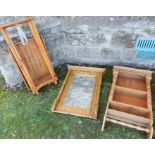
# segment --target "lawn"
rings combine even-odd
[[[7,138],[31,138],[36,139],[45,138],[49,139],[56,138],[66,138],[64,139],[77,138],[98,139],[107,138],[111,139],[112,138],[146,138],[146,133],[142,132],[132,129],[111,123],[106,123],[104,132],[101,132],[101,128],[105,109],[111,85],[112,79],[112,68],[106,66],[107,71],[103,77],[100,98],[99,103],[99,107],[98,118],[95,120],[87,118],[78,117],[67,115],[55,113],[51,113],[51,106],[58,93],[65,78],[67,71],[66,65],[61,65],[63,66],[56,67],[55,70],[59,80],[57,85],[48,85],[41,89],[39,95],[34,95],[29,91],[27,90],[25,86],[16,90],[3,90],[4,79],[0,76],[0,139]],[[152,88],[153,110],[155,115],[155,75],[153,75],[153,79],[151,84]],[[155,118],[154,123],[155,125]]]

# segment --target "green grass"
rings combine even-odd
[[[49,138],[47,139],[56,138],[88,138],[98,139],[105,138],[146,138],[146,134],[142,132],[132,129],[111,123],[107,122],[105,128],[104,132],[101,132],[101,127],[103,119],[103,116],[107,102],[108,97],[112,80],[112,71],[111,67],[106,67],[107,69],[106,73],[103,78],[100,97],[99,106],[98,118],[95,120],[90,119],[55,113],[51,113],[51,106],[59,91],[66,75],[67,71],[66,65],[64,65],[56,68],[55,70],[59,79],[58,84],[56,85],[48,85],[41,89],[39,95],[34,95],[24,87],[16,90],[3,90],[3,85],[4,81],[2,77],[0,77],[0,138],[36,138],[34,139],[43,138]],[[155,75],[153,75],[152,86],[153,110],[155,114]],[[154,123],[155,125],[155,118]]]

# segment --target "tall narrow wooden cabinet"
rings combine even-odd
[[[25,83],[28,89],[32,91],[33,94],[38,94],[39,89],[44,86],[51,83],[57,83],[57,78],[52,65],[50,61],[50,59],[48,55],[47,50],[44,43],[39,34],[33,18],[25,18],[27,19],[23,19],[8,23],[1,25],[0,24],[0,29],[7,44],[11,55],[14,59],[16,63],[16,64],[20,71],[23,77]],[[7,30],[8,27],[16,26],[18,24],[24,24],[24,23],[28,24],[30,30],[32,34],[32,38],[28,38],[28,44],[24,46],[21,42],[15,43],[14,43],[10,36],[10,35]]]

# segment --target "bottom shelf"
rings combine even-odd
[[[147,128],[142,127],[135,125],[134,125],[124,122],[113,119],[109,118],[106,118],[106,122],[107,121],[117,124],[131,128],[136,129],[140,131],[143,131],[147,133],[150,133],[150,130]]]
[[[115,110],[111,109],[108,109],[107,113],[107,117],[110,118],[121,121],[135,125],[143,127],[146,127],[150,125],[151,124],[151,120],[150,119],[139,116],[138,116],[131,114]]]
[[[40,77],[34,80],[34,83],[37,88],[39,88],[49,83],[52,83],[53,81],[53,80],[50,74],[46,74],[46,75]],[[56,83],[57,79],[57,77],[55,80]]]

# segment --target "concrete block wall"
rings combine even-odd
[[[155,68],[155,61],[137,61],[134,59],[135,53],[134,45],[136,40],[138,36],[151,37],[155,37],[155,17],[94,17],[85,17],[71,16],[65,17],[61,16],[57,17],[35,17],[38,29],[44,40],[48,50],[50,56],[54,66],[65,63],[89,64],[112,65],[124,65],[134,67],[151,68],[151,69]],[[5,65],[8,65],[11,61],[12,65],[14,63],[11,59],[7,51],[6,42],[5,44],[4,40],[1,34],[0,37],[0,45],[2,46],[0,54],[0,70],[6,80],[11,73],[4,73]],[[0,17],[0,23],[4,23],[10,21],[11,21],[25,17]],[[15,41],[19,41],[18,36],[15,32],[15,30],[10,30],[10,32]],[[26,27],[23,27],[29,37],[30,35]],[[11,76],[8,81],[12,81]]]
[[[134,67],[155,68],[155,61],[139,61],[135,60],[135,52],[134,45],[135,47],[135,42],[138,36],[151,37],[155,37],[155,17],[72,17],[68,17],[68,21],[64,21],[63,30],[65,45],[64,51],[66,59],[66,62],[77,63],[99,64],[112,65],[124,65]]]

